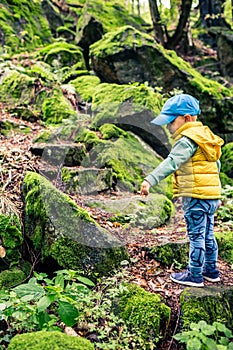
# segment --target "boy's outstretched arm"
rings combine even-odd
[[[155,185],[168,176],[176,171],[179,167],[190,159],[196,151],[198,147],[196,143],[187,137],[183,136],[174,146],[171,151],[167,158],[162,161],[145,179],[142,183],[140,193],[142,195],[148,195],[150,187]]]

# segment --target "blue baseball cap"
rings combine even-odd
[[[197,99],[190,95],[186,94],[180,94],[172,97],[167,100],[162,109],[160,113],[156,118],[151,121],[151,123],[158,125],[163,125],[168,124],[175,120],[178,116],[183,116],[186,114],[193,116],[200,115],[201,111],[199,107],[199,102]]]

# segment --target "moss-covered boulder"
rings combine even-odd
[[[200,288],[186,288],[181,295],[180,299],[181,303],[181,313],[180,320],[181,330],[188,330],[190,325],[192,322],[197,323],[201,320],[205,320],[208,324],[212,324],[215,321],[225,324],[231,330],[233,326],[233,286],[210,286],[212,287]]]
[[[128,326],[139,334],[140,334],[143,340],[145,345],[145,349],[155,349],[158,342],[161,336],[163,337],[166,333],[167,328],[170,321],[170,309],[163,301],[159,295],[152,293],[146,291],[137,285],[132,284],[127,286],[128,290],[121,298],[119,305],[120,317],[124,319]]]
[[[42,118],[45,122],[53,124],[57,124],[61,123],[63,119],[66,119],[76,115],[77,113],[72,107],[72,106],[69,101],[65,98],[62,92],[59,88],[54,88],[44,99],[42,105]]]
[[[60,68],[66,66],[71,66],[75,64],[79,63],[79,68],[82,69],[86,69],[86,68],[82,52],[80,48],[78,46],[64,42],[56,42],[45,46],[37,52],[36,57],[44,61],[50,65]]]
[[[228,143],[222,147],[221,164],[221,171],[227,175],[228,177],[233,178],[233,142],[230,142]]]
[[[37,78],[29,76],[26,71],[20,72],[16,70],[10,70],[4,76],[0,84],[0,90],[2,101],[5,102],[9,109],[15,114],[31,121],[34,121],[39,118],[43,119],[45,122],[54,124],[61,123],[63,119],[66,119],[72,116],[76,116],[77,114],[72,105],[63,93],[61,87],[57,86],[45,88],[41,82]],[[54,85],[51,80],[50,85]]]
[[[149,247],[147,247],[143,248],[147,251],[147,256],[160,262],[162,265],[169,266],[178,264],[180,269],[181,265],[183,268],[188,265],[189,251],[189,243],[187,239],[181,240],[183,241],[173,242],[169,242],[168,238],[164,236],[164,242],[160,242],[159,244]]]
[[[103,124],[109,123],[114,124],[125,130],[130,131],[137,135],[158,153],[163,157],[167,156],[171,147],[170,146],[170,139],[166,129],[150,123],[153,118],[158,115],[163,103],[165,100],[162,95],[144,84],[139,84],[137,83],[128,85],[110,84],[104,83],[97,86],[94,94],[92,97],[92,109],[94,113],[94,118],[91,127],[99,127]]]
[[[92,101],[92,97],[95,92],[97,87],[100,83],[100,79],[96,76],[87,75],[83,75],[83,76],[77,78],[73,80],[70,80],[69,84],[73,85],[79,96],[81,96],[82,99],[87,102],[91,102]]]
[[[58,331],[52,331],[48,332],[44,331],[40,331],[36,332],[22,334],[19,334],[12,338],[8,347],[8,350],[42,350],[40,349],[47,350],[64,350],[62,349],[71,350],[94,350],[94,345],[88,340],[84,338],[80,337],[75,337],[62,333]]]
[[[97,274],[104,275],[119,265],[121,261],[128,258],[128,254],[125,248],[119,240],[115,238],[107,231],[101,227],[90,217],[88,213],[73,202],[70,197],[57,190],[48,180],[36,173],[28,172],[23,180],[22,193],[25,204],[24,213],[24,221],[25,235],[31,240],[36,251],[40,251],[43,263],[50,258],[54,259],[61,267],[74,269],[86,274],[93,275]]]
[[[124,225],[126,224],[134,227],[138,227],[150,230],[154,228],[158,227],[162,225],[170,218],[172,211],[173,207],[172,203],[166,196],[159,194],[150,194],[147,198],[143,198],[140,196],[128,196],[124,195],[123,198],[109,199],[103,201],[92,199],[88,200],[88,205],[92,207],[102,208],[103,209],[110,214],[113,214],[109,218],[109,220],[119,222]]]
[[[6,254],[4,257],[4,262],[0,257],[0,271],[1,269],[1,265],[5,266],[6,262],[8,267],[13,266],[18,264],[21,258],[21,249],[23,241],[23,237],[22,235],[20,222],[17,215],[12,214],[10,215],[0,214],[0,238],[1,244],[5,250]]]
[[[210,127],[218,132],[232,132],[233,128],[232,118],[233,90],[225,87],[219,83],[211,80],[204,77],[187,62],[177,56],[175,52],[167,50],[155,42],[151,36],[145,34],[130,26],[126,26],[115,31],[104,35],[103,39],[94,44],[90,48],[91,60],[93,69],[100,78],[102,82],[122,84],[126,84],[136,82],[142,83],[146,82],[153,87],[162,87],[164,91],[169,91],[175,88],[198,97],[200,101],[203,115],[202,118]],[[218,115],[226,117],[217,119]]]
[[[17,104],[17,105],[21,104],[27,105],[31,102],[32,94],[33,89],[35,85],[35,79],[28,76],[24,71],[20,72],[17,70],[9,70],[3,77],[1,81],[0,88],[1,98],[2,102],[6,102],[8,105]]]
[[[5,0],[1,2],[1,7],[0,26],[1,30],[0,41],[1,47],[4,47],[6,52],[9,53],[21,51],[32,51],[36,47],[41,46],[41,45],[52,41],[52,35],[50,31],[48,23],[41,8],[41,1],[37,0],[30,2],[26,0]]]
[[[137,192],[140,188],[141,183],[144,177],[158,165],[162,160],[150,149],[146,147],[134,136],[124,132],[120,128],[114,127],[114,137],[112,138],[111,134],[108,130],[109,139],[107,140],[99,139],[98,135],[92,131],[86,134],[87,142],[91,142],[91,148],[87,157],[82,164],[85,167],[108,168],[112,168],[113,183],[116,190],[124,191]],[[150,190],[167,195],[171,194],[170,180],[168,179],[162,181],[155,187]],[[107,135],[106,129],[103,135]],[[88,135],[93,137],[87,138]]]
[[[219,256],[224,260],[230,264],[233,264],[233,232],[231,231],[227,231],[229,232],[216,232],[216,234],[215,235],[218,243],[219,251]]]

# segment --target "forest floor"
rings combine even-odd
[[[131,281],[151,292],[159,293],[164,299],[166,304],[171,307],[172,313],[170,328],[168,332],[169,336],[161,346],[160,350],[175,350],[177,347],[175,341],[172,340],[172,335],[175,334],[178,325],[180,310],[180,305],[179,298],[184,288],[186,288],[172,282],[169,277],[171,273],[175,271],[175,266],[166,267],[160,266],[159,262],[149,257],[145,248],[157,244],[164,236],[169,237],[169,241],[178,241],[186,236],[185,224],[181,207],[178,202],[176,206],[176,213],[169,223],[152,231],[145,231],[135,228],[125,229],[119,224],[108,221],[108,215],[103,210],[85,207],[84,202],[86,202],[82,196],[73,196],[72,199],[76,201],[78,205],[83,206],[96,221],[102,226],[124,241],[129,251],[131,259],[133,263],[125,267],[125,273]],[[1,121],[7,121],[18,126],[17,131],[13,131],[6,136],[0,135],[0,208],[5,206],[9,203],[13,203],[15,209],[21,215],[23,206],[20,193],[20,187],[26,171],[37,171],[39,159],[30,152],[32,141],[45,127],[39,122],[33,123],[14,118],[5,111],[4,106],[0,103],[0,128],[1,126]],[[232,266],[219,259],[218,266],[221,276],[221,281],[216,285],[233,285],[233,271]],[[124,196],[124,193],[108,193],[99,195],[103,200],[107,197],[119,196]],[[228,229],[216,221],[215,227],[215,231],[222,231]],[[29,127],[30,133],[26,134],[23,132]],[[209,282],[204,282],[206,286],[211,285]]]

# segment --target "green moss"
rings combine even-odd
[[[164,100],[161,94],[155,91],[151,88],[143,84],[136,83],[127,85],[123,85],[102,83],[103,84],[98,85],[94,94],[92,98],[92,109],[95,113],[94,119],[91,125],[92,127],[96,127],[102,124],[107,123],[113,123],[117,121],[121,116],[128,115],[148,109],[154,114],[154,116],[158,115],[162,104]]]
[[[6,270],[1,272],[0,275],[0,289],[13,287],[14,286],[23,282],[27,276],[22,270],[15,268],[11,269],[13,270]]]
[[[19,1],[1,2],[0,26],[3,33],[5,50],[6,48],[9,53],[14,52],[25,50],[32,50],[36,47],[51,40],[52,38],[48,23],[43,14],[41,7],[41,2],[37,0],[30,2],[26,0]]]
[[[19,261],[21,257],[21,248],[23,241],[23,239],[19,220],[17,216],[15,215],[9,216],[3,215],[5,214],[0,214],[0,239],[2,242],[2,244],[6,251],[6,256],[5,258],[10,266],[18,264]]]
[[[41,60],[43,60],[47,63],[53,66],[59,67],[60,68],[66,66],[71,66],[75,64],[78,65],[79,69],[86,69],[84,60],[81,49],[78,46],[64,42],[56,42],[51,44],[44,47],[38,51],[36,56]]]
[[[1,100],[9,104],[14,103],[18,104],[20,103],[27,104],[30,102],[31,96],[31,92],[34,82],[34,78],[30,78],[27,74],[20,73],[17,71],[10,71],[3,80],[0,85],[0,88]]]
[[[47,350],[64,350],[62,349],[71,350],[94,350],[94,345],[88,340],[84,338],[80,337],[75,337],[56,331],[47,332],[45,331],[40,331],[36,332],[28,333],[17,335],[11,339],[8,350],[42,350],[40,349]]]
[[[180,298],[181,304],[181,312],[182,318],[181,322],[183,331],[188,330],[190,325],[192,322],[197,323],[201,320],[205,320],[208,324],[212,324],[215,321],[225,324],[229,328],[231,329],[233,325],[233,313],[232,315],[233,305],[232,288],[224,286],[225,287],[213,287],[215,286],[202,289],[197,292],[196,288],[186,288],[182,294]]]
[[[161,262],[163,265],[170,266],[176,261],[177,263],[182,265],[184,267],[186,266],[188,262],[189,250],[189,244],[185,241],[176,243],[172,242],[171,243],[167,242],[163,244],[159,245],[156,245],[149,248],[148,247],[150,256],[156,260]]]
[[[75,142],[81,142],[85,143],[85,144],[88,150],[89,149],[93,147],[93,146],[98,144],[102,142],[98,136],[96,132],[83,128],[81,128],[79,133],[77,135],[75,139]]]
[[[148,45],[153,47],[154,43],[154,39],[150,35],[143,33],[131,26],[124,26],[119,27],[119,25],[116,30],[105,34],[102,39],[90,46],[90,54],[96,57],[100,57],[99,56],[103,58],[107,56],[117,54],[123,51],[128,48],[140,47],[144,45]]]
[[[99,0],[91,0],[87,2],[86,1],[82,11],[82,15],[79,20],[77,26],[77,32],[82,27],[83,23],[88,15],[90,15],[94,17],[102,23],[105,32],[111,31],[110,32],[114,31],[120,27],[125,26],[125,24],[128,24],[138,28],[145,23],[141,17],[133,15],[133,14],[128,12],[126,8],[122,6],[116,1],[107,1],[103,2]]]
[[[227,232],[216,232],[216,234],[215,235],[218,243],[219,249],[219,256],[230,264],[233,264],[233,232],[229,231]]]
[[[74,80],[71,80],[69,83],[74,86],[77,92],[81,97],[84,100],[88,102],[90,102],[95,91],[96,91],[96,87],[100,84],[100,80],[98,77],[94,76],[82,75],[84,76],[79,77]]]
[[[105,140],[92,147],[90,154],[90,160],[85,163],[85,166],[94,166],[98,168],[112,168],[113,174],[117,181],[117,186],[121,189],[131,191],[135,191],[139,190],[140,185],[144,177],[160,163],[159,159],[155,157],[154,153],[144,148],[142,144],[135,138],[127,133],[127,137],[121,137],[115,140]],[[167,186],[166,182],[162,182],[152,190],[161,193],[166,194],[167,190]]]
[[[56,88],[54,88],[50,93],[49,95],[44,101],[42,105],[42,112],[43,114],[42,119],[48,123],[55,124],[61,123],[63,119],[66,119],[72,116],[76,116],[76,112],[72,109],[70,104],[66,98],[65,98],[60,89]]]
[[[222,147],[221,163],[221,171],[227,175],[228,177],[233,178],[233,142],[229,142],[231,143],[228,143]]]
[[[120,306],[120,317],[122,317],[131,329],[138,332],[144,340],[148,350],[149,349],[154,348],[155,344],[158,342],[160,337],[165,334],[170,320],[170,308],[163,303],[160,296],[156,294],[147,292],[143,289],[135,285],[127,285],[128,291],[121,297]]]
[[[103,140],[116,139],[122,136],[122,137],[127,138],[129,137],[129,134],[116,126],[113,124],[106,124],[108,123],[101,125],[99,129],[102,135]]]

